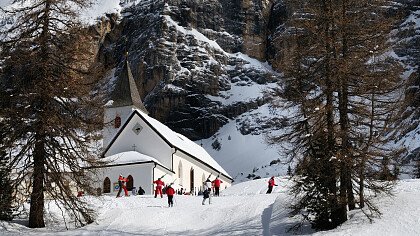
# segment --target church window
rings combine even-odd
[[[183,162],[179,161],[178,169],[178,173],[179,183],[182,187],[183,184],[183,177],[182,179],[183,173],[182,163]]]
[[[132,131],[137,135],[142,131],[143,127],[138,123],[136,123],[133,128]]]
[[[103,192],[106,193],[110,193],[111,191],[111,182],[109,178],[107,177],[106,177],[103,184]]]
[[[115,120],[114,121],[114,126],[115,128],[119,128],[121,125],[121,117],[120,116],[116,116]]]
[[[195,192],[194,181],[194,170],[195,169],[191,168],[190,173],[190,185],[191,193],[194,193]]]

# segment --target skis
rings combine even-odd
[[[170,186],[175,183],[175,181],[179,178],[175,178],[173,182],[172,182],[167,186]]]

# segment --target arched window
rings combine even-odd
[[[195,194],[194,193],[195,191],[194,184],[194,170],[195,169],[191,168],[190,173],[190,187],[191,193]]]
[[[133,177],[130,175],[127,177],[127,180],[126,187],[128,191],[131,191],[133,189],[134,183]]]
[[[114,120],[114,126],[115,128],[119,128],[121,125],[121,118],[118,114]]]
[[[107,177],[106,177],[103,183],[103,193],[110,193],[111,191],[111,182],[109,178]]]
[[[183,186],[183,177],[182,179],[183,173],[182,163],[183,162],[179,161],[178,169],[178,173],[179,185],[182,186]]]

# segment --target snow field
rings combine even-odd
[[[398,182],[394,191],[394,197],[386,197],[380,196],[375,200],[383,215],[379,218],[375,218],[372,224],[364,215],[361,210],[349,211],[349,220],[336,229],[328,231],[314,232],[307,223],[299,232],[287,232],[288,228],[299,222],[299,217],[289,217],[289,204],[293,201],[293,197],[287,193],[292,183],[285,177],[277,177],[276,182],[279,186],[275,187],[273,194],[266,194],[268,179],[261,179],[240,183],[221,191],[221,197],[212,197],[212,205],[201,205],[202,196],[175,196],[174,207],[168,209],[166,196],[155,198],[151,195],[116,198],[112,195],[101,197],[87,197],[97,210],[98,216],[95,222],[82,228],[67,231],[50,226],[46,229],[29,229],[17,222],[11,223],[0,222],[0,235],[10,236],[19,235],[66,235],[100,235],[104,236],[113,235],[240,235],[253,236],[260,235],[264,236],[279,235],[351,236],[355,235],[366,236],[415,236],[420,235],[420,213],[419,209],[420,195],[420,180],[403,180]]]

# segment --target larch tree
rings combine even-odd
[[[77,225],[93,222],[94,213],[83,199],[76,197],[76,191],[95,193],[91,186],[93,175],[84,168],[101,164],[97,157],[97,144],[102,123],[101,107],[102,101],[98,93],[92,93],[92,88],[100,73],[93,65],[95,54],[92,45],[93,40],[80,20],[79,12],[90,4],[89,1],[81,0],[15,0],[15,7],[3,10],[6,15],[14,20],[12,25],[1,30],[1,45],[0,52],[3,59],[0,87],[4,98],[1,102],[0,114],[2,142],[0,151],[8,154],[7,169],[11,171],[13,199],[16,204],[26,201],[30,201],[29,218],[29,227],[34,228],[45,227],[46,204],[55,204],[61,209],[64,222],[73,222]]]
[[[281,98],[273,100],[273,107],[289,108],[293,111],[288,120],[290,125],[282,135],[269,135],[269,143],[274,144],[289,143],[286,154],[297,163],[296,170],[295,184],[292,190],[298,200],[293,207],[294,214],[301,214],[317,229],[329,229],[334,228],[347,220],[347,210],[355,209],[358,202],[361,209],[368,201],[369,216],[380,211],[365,197],[366,193],[389,192],[392,183],[389,169],[396,164],[402,151],[391,145],[397,130],[396,120],[401,99],[403,82],[400,76],[401,70],[397,62],[385,54],[390,48],[389,36],[394,22],[386,19],[387,1],[372,1],[350,0],[332,1],[328,0],[316,1],[286,0],[284,4],[288,7],[289,19],[281,26],[274,43],[279,52],[276,58],[284,75],[283,89],[273,95]]]

